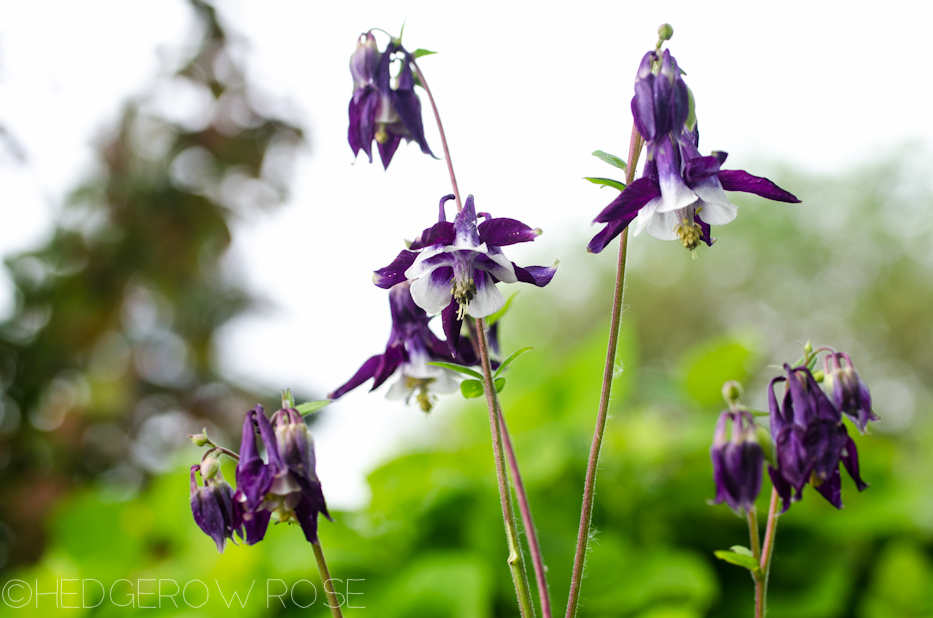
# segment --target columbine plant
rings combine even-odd
[[[844,466],[860,492],[869,486],[860,477],[857,449],[842,420],[847,416],[862,431],[869,420],[879,420],[872,411],[868,388],[859,377],[848,355],[829,348],[814,350],[808,342],[803,358],[793,365],[783,364],[785,375],[773,378],[768,387],[769,413],[759,413],[770,417],[770,431],[754,423],[753,413],[737,402],[742,390],[736,383],[727,383],[722,390],[731,410],[723,413],[717,425],[711,450],[717,503],[726,502],[737,514],[746,516],[749,525],[751,549],[740,546],[716,552],[716,557],[749,569],[756,586],[755,601],[755,618],[764,616],[769,573],[778,516],[787,512],[792,503],[803,499],[803,489],[809,484],[837,509],[843,508],[840,465]],[[762,471],[766,459],[772,486],[771,500],[763,545],[760,544],[755,502],[761,487]],[[835,367],[834,377],[813,370],[820,352],[826,352],[825,367]],[[727,439],[726,430],[732,420],[731,440]],[[778,512],[778,499],[784,507]],[[846,366],[841,366],[840,359],[846,359]],[[783,390],[779,397],[775,389]]]

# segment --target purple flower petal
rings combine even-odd
[[[849,435],[843,453],[842,462],[850,476],[856,484],[859,491],[863,491],[871,485],[861,479],[860,475],[857,449],[855,443]]]
[[[771,200],[792,203],[801,202],[795,196],[779,187],[774,183],[766,178],[754,176],[742,170],[723,170],[718,173],[719,180],[724,190],[752,193]]]
[[[712,156],[694,158],[686,162],[684,168],[683,177],[686,182],[690,184],[715,175],[719,173],[721,163],[717,157]]]
[[[608,222],[620,219],[633,220],[640,209],[653,199],[661,195],[660,188],[657,182],[648,177],[642,177],[632,182],[608,205],[599,214],[593,222]]]
[[[373,281],[376,286],[385,289],[389,289],[397,284],[407,280],[405,275],[405,271],[412,266],[418,254],[412,251],[402,250],[389,266],[374,271]]]
[[[377,142],[377,145],[381,160],[384,166],[384,169],[387,169],[401,141],[401,136],[390,131],[388,131],[386,140],[383,142]]]
[[[457,318],[459,311],[459,305],[457,301],[453,299],[441,312],[442,325],[447,341],[448,350],[453,358],[457,358],[460,347],[461,333],[461,326],[462,322]]]
[[[477,219],[475,211],[474,200],[473,195],[469,195],[464,206],[462,211],[458,213],[454,220],[455,242],[458,247],[478,247],[481,243],[480,236],[477,227]]]
[[[413,251],[436,245],[451,245],[454,241],[454,228],[453,223],[442,221],[424,230],[420,236],[410,244],[409,249]]]
[[[371,391],[376,389],[389,378],[407,357],[403,345],[389,346],[382,356],[374,374],[374,382]]]
[[[367,86],[354,93],[349,105],[349,117],[348,140],[355,157],[362,149],[367,155],[372,164],[372,144],[375,134],[375,124],[374,119],[376,115],[380,98],[378,91],[373,86]]]
[[[780,514],[785,514],[793,502],[792,489],[789,483],[785,480],[780,471],[768,465],[768,472],[772,482],[773,486],[782,500],[782,509]]]
[[[533,229],[521,222],[510,218],[495,218],[485,220],[478,225],[478,231],[480,240],[490,246],[505,246],[523,242],[531,242],[541,234],[541,229]]]
[[[374,355],[367,360],[353,376],[350,380],[326,396],[330,399],[338,399],[348,392],[356,388],[374,376],[376,371],[382,360],[382,355]]]
[[[635,214],[628,217],[615,220],[607,224],[605,228],[596,234],[591,240],[587,247],[588,253],[598,254],[635,219]]]
[[[513,266],[518,281],[532,284],[538,287],[543,287],[549,284],[556,272],[558,263],[548,267],[542,266],[537,266],[519,267],[513,262]]]
[[[821,482],[815,485],[816,490],[829,502],[838,509],[843,509],[841,493],[841,477],[837,466],[830,476]]]

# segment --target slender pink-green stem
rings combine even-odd
[[[511,475],[528,543],[536,579],[543,618],[552,618],[552,613],[545,567],[537,536],[532,514],[522,478],[520,474],[518,464],[504,415],[499,404],[499,418],[501,429],[503,446],[507,456]]]
[[[624,291],[628,230],[627,226],[621,234],[608,346],[603,376],[596,426],[590,452],[586,474],[580,523],[577,540],[566,618],[574,618],[578,607],[585,557],[590,535],[592,512],[595,495],[595,484],[599,458],[608,412],[611,386],[614,373]],[[643,144],[643,140],[633,126],[626,172],[626,186],[632,182],[637,162]]]
[[[412,60],[412,64],[417,72],[420,83],[427,94],[433,110],[438,127],[443,150],[448,169],[449,174],[452,187],[455,197],[458,212],[462,210],[462,204],[459,190],[450,155],[445,133],[439,113],[433,96],[422,71],[416,61]]]
[[[768,517],[763,545],[760,557],[761,582],[756,582],[756,618],[764,618],[766,611],[766,604],[767,590],[770,574],[771,560],[773,552],[778,517],[777,508],[779,500],[779,496],[776,489],[772,488]]]
[[[324,556],[322,548],[319,542],[314,542],[312,546],[317,563],[323,586],[332,615],[336,618],[343,618],[338,599],[333,589],[333,585],[329,571]]]
[[[760,563],[761,557],[761,551],[757,515],[757,510],[753,507],[746,512],[749,529],[751,547],[754,559]],[[763,616],[764,590],[764,582],[761,571],[757,572],[752,573],[755,584],[755,617],[760,618]]]
[[[498,405],[493,383],[483,321],[476,319],[477,348],[483,365],[490,418],[493,448],[495,456],[498,483],[509,552],[508,562],[511,570],[522,618],[534,617],[534,607],[530,594],[530,589],[516,523],[505,460],[505,451],[509,453],[508,461],[519,498],[520,509],[534,560],[535,569],[542,601],[542,611],[545,618],[551,618],[550,607],[543,567],[530,509],[508,433]],[[445,133],[435,100],[424,75],[417,62],[412,60],[420,84],[428,96],[437,124],[458,212],[462,211],[462,203]]]

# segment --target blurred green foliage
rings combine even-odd
[[[0,567],[36,560],[43,552],[43,521],[64,493],[93,479],[124,498],[143,487],[150,473],[165,471],[169,455],[185,442],[184,434],[207,426],[235,434],[245,408],[261,397],[217,374],[212,356],[215,331],[254,302],[221,264],[231,240],[230,219],[255,209],[275,206],[286,197],[287,166],[304,139],[301,129],[280,118],[276,101],[266,100],[248,84],[240,60],[242,41],[226,35],[212,6],[200,0],[190,0],[203,34],[186,62],[154,80],[149,90],[126,104],[117,122],[98,143],[99,167],[67,200],[45,247],[6,260],[15,289],[15,310],[0,326]]]
[[[933,616],[933,430],[930,391],[932,363],[926,348],[933,330],[933,276],[931,189],[923,165],[929,154],[910,149],[839,178],[811,177],[786,170],[773,175],[803,199],[800,206],[774,205],[755,199],[741,200],[739,220],[716,231],[720,241],[694,262],[677,244],[634,238],[619,355],[620,363],[598,478],[593,537],[587,562],[581,616],[649,618],[738,617],[752,614],[752,582],[746,571],[714,559],[713,551],[747,543],[747,525],[725,507],[706,504],[714,495],[708,451],[725,379],[743,381],[749,406],[765,407],[765,384],[779,371],[769,365],[795,361],[805,340],[849,350],[873,393],[882,421],[856,440],[869,490],[859,494],[850,480],[843,480],[844,511],[837,511],[811,489],[780,521],[772,572],[769,616],[776,618],[917,618]],[[399,455],[370,474],[371,503],[358,512],[336,513],[336,524],[321,521],[321,538],[334,578],[358,580],[347,616],[476,618],[517,615],[497,496],[487,414],[481,402],[450,400],[428,418],[438,437],[435,447]],[[567,248],[554,287],[524,293],[501,326],[505,354],[529,344],[536,349],[509,368],[509,385],[501,396],[533,507],[556,610],[561,613],[569,582],[585,466],[594,423],[608,324],[613,258],[585,256],[580,242]],[[228,610],[221,596],[255,587],[240,615],[327,616],[311,551],[296,527],[277,526],[255,547],[230,546],[222,557],[193,523],[188,505],[187,471],[181,465],[134,500],[116,503],[95,489],[77,492],[55,512],[51,546],[39,564],[14,576],[50,589],[59,578],[146,579],[202,580],[210,585],[211,599],[202,609],[162,610],[173,615],[205,616]],[[318,599],[307,611],[266,597],[266,585],[275,593],[303,578],[317,585]],[[107,602],[89,613],[102,616],[132,614]],[[312,601],[311,587],[301,582],[294,597],[301,605]],[[20,615],[45,615],[53,600],[43,596],[39,610],[18,610]],[[579,283],[588,276],[599,281],[582,298]],[[767,484],[758,509],[767,509]]]

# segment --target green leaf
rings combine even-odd
[[[410,54],[416,59],[424,56],[431,55],[439,53],[437,52],[428,50],[420,48],[416,50]]]
[[[713,553],[718,558],[731,564],[746,568],[756,574],[760,572],[760,567],[758,562],[753,556],[726,550],[718,550]],[[742,549],[747,549],[743,547]]]
[[[294,398],[290,389],[286,389],[282,391],[281,401],[282,399],[282,408],[295,408],[295,403]]]
[[[729,550],[737,554],[752,557],[754,556],[753,552],[748,548],[739,545],[735,545],[729,548],[731,549]]]
[[[616,156],[612,155],[600,150],[597,150],[592,153],[592,155],[598,157],[603,161],[620,169],[625,170],[626,168],[626,164],[624,160]]]
[[[332,403],[332,400],[322,400],[318,401],[312,401],[303,403],[296,406],[295,408],[301,415],[307,415],[315,412]]]
[[[518,295],[518,291],[517,293],[512,294],[501,309],[492,314],[486,318],[486,324],[489,328],[494,324],[500,319],[510,310],[514,298]]]
[[[496,378],[494,381],[495,388],[497,393],[501,392],[504,387],[506,382],[505,378]]]
[[[494,374],[494,378],[499,376],[500,373],[513,361],[519,356],[533,349],[532,347],[524,347],[511,355],[501,364]]]
[[[481,397],[484,393],[483,383],[481,381],[473,380],[466,380],[460,383],[461,394],[467,399]]]
[[[621,191],[625,189],[626,185],[624,183],[614,180],[606,178],[598,177],[586,177],[584,178],[594,184],[612,187],[617,189]]]
[[[475,378],[481,381],[483,380],[483,376],[479,373],[466,367],[452,363],[440,362],[430,362],[426,364],[444,368],[464,374]]]

